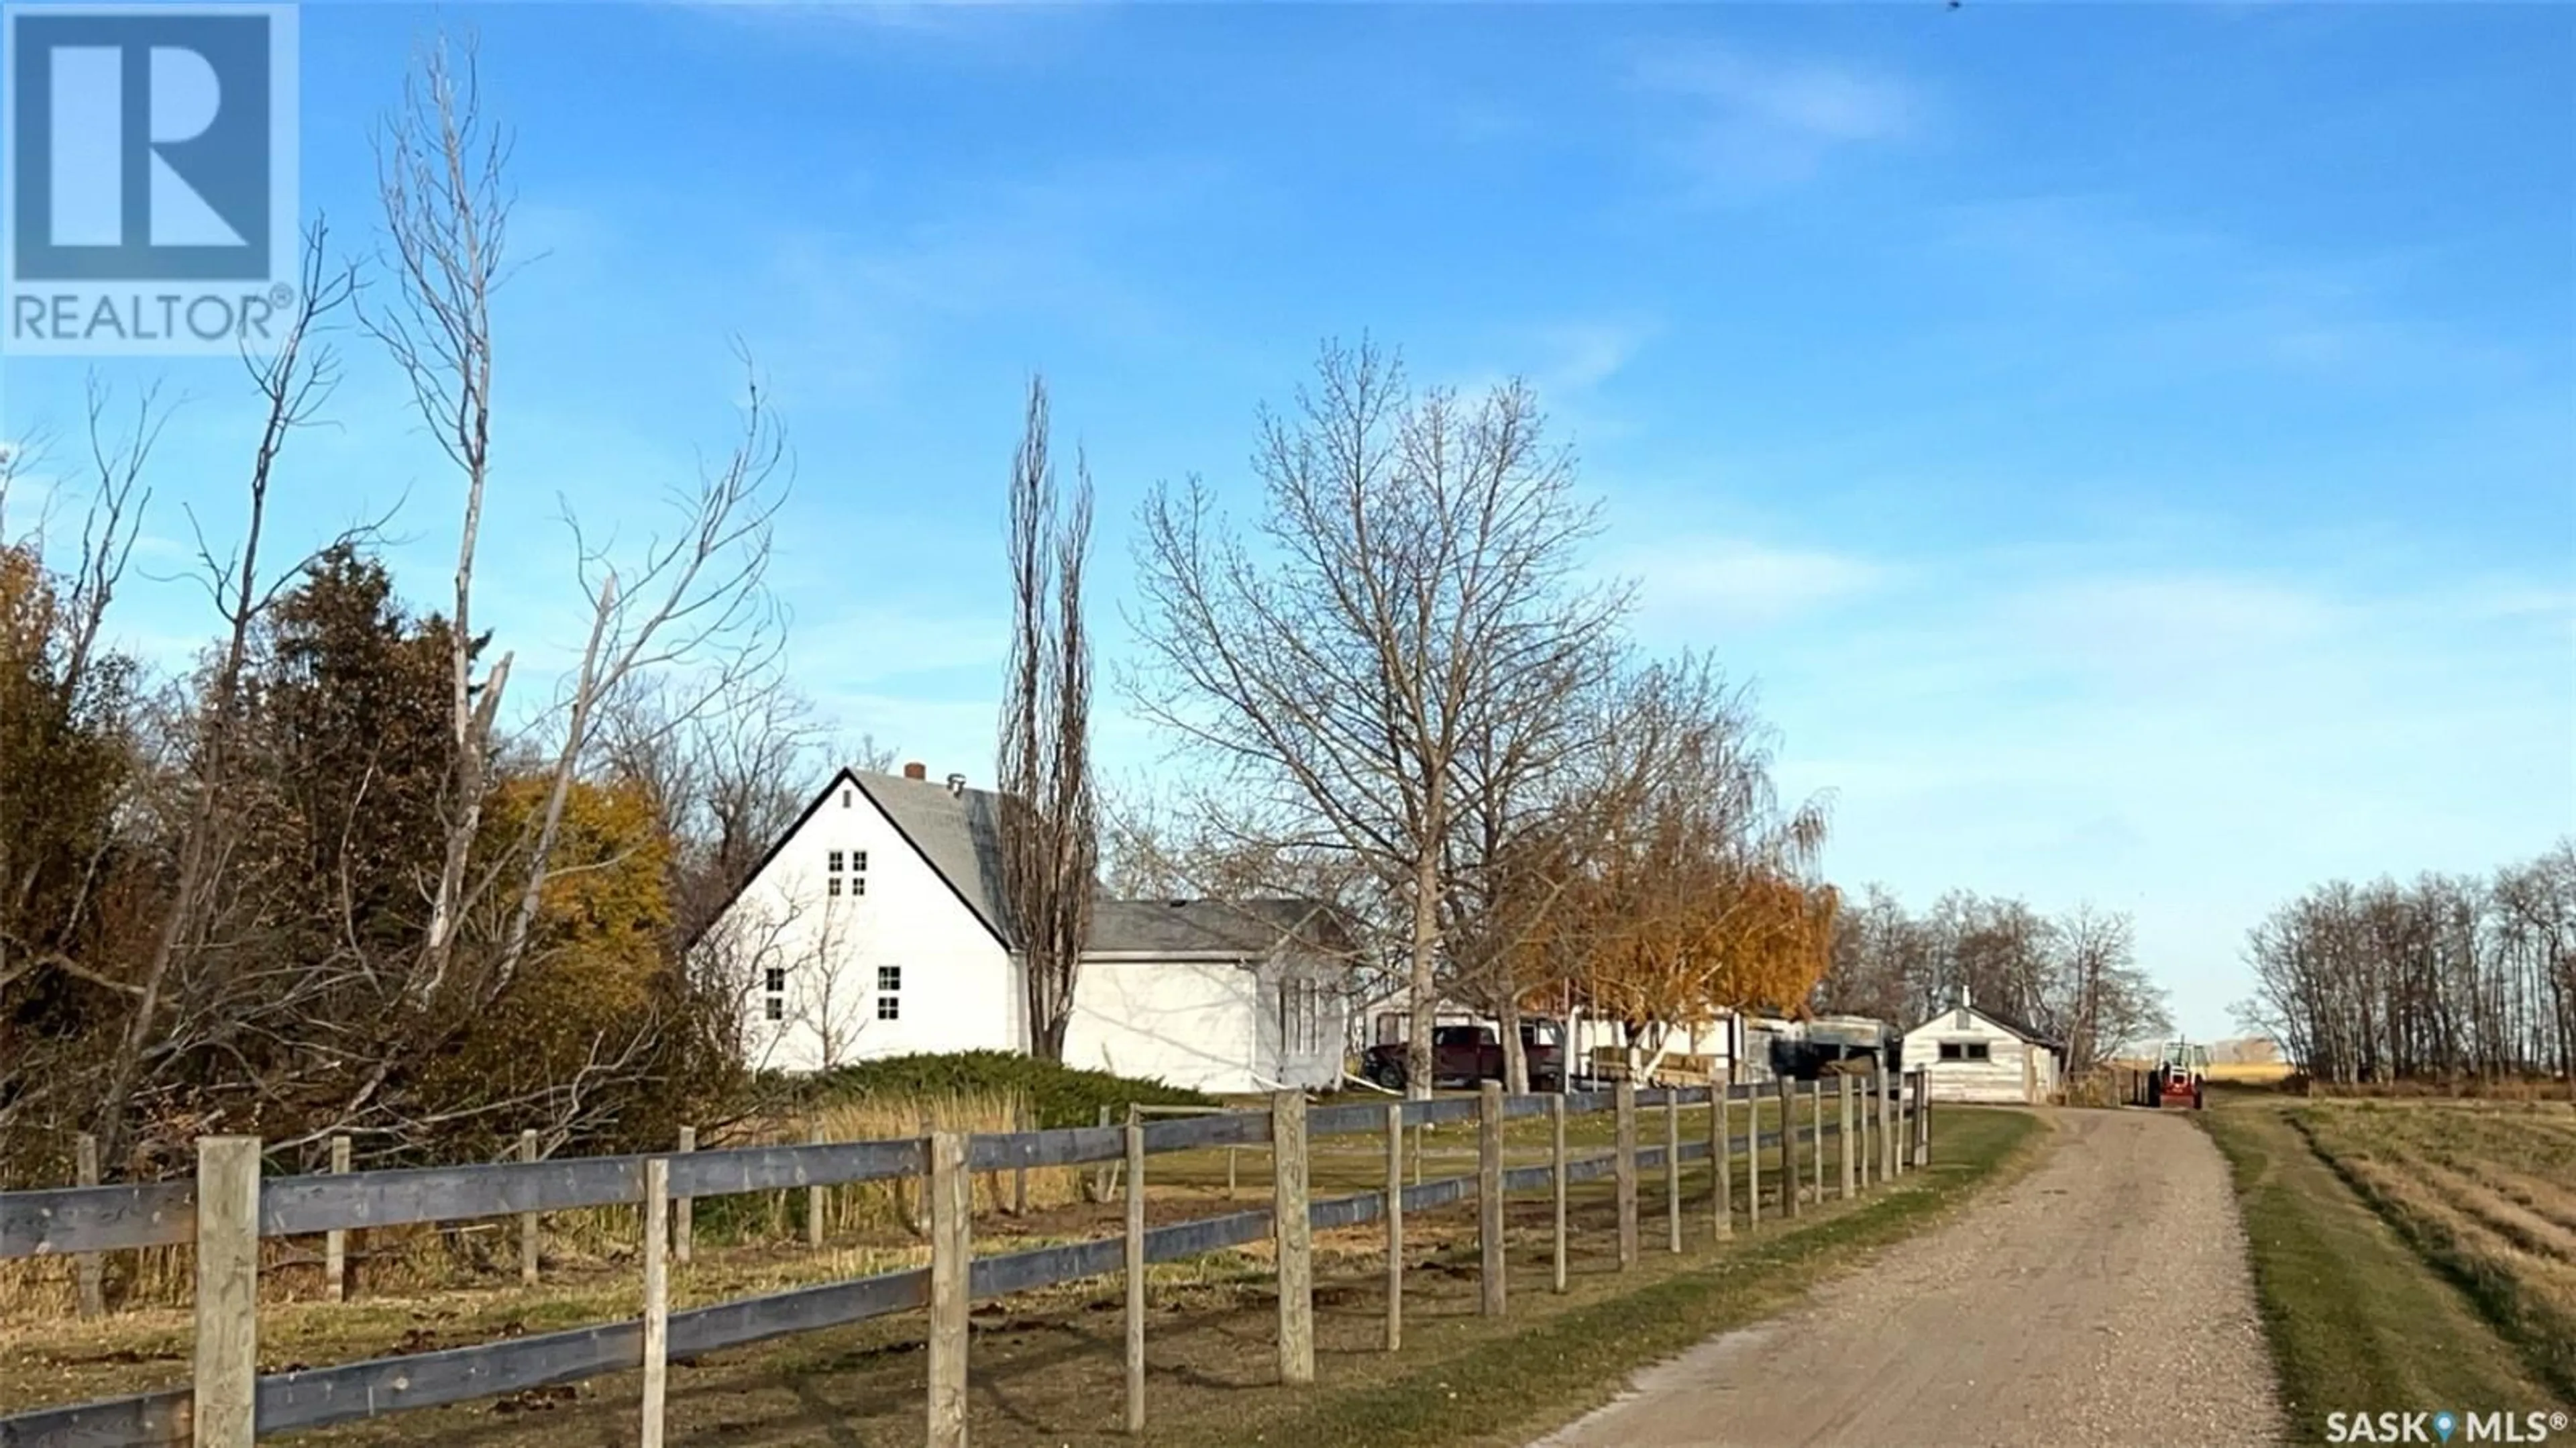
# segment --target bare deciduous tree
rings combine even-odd
[[[1441,991],[1448,845],[1466,787],[1465,762],[1487,721],[1548,692],[1530,681],[1559,678],[1576,658],[1609,649],[1630,596],[1624,586],[1584,587],[1573,577],[1596,510],[1576,496],[1571,456],[1547,443],[1534,394],[1514,382],[1467,403],[1448,390],[1411,391],[1397,360],[1367,346],[1326,349],[1292,416],[1264,415],[1254,463],[1265,505],[1250,537],[1231,530],[1201,485],[1155,489],[1141,511],[1139,620],[1145,662],[1130,681],[1139,713],[1172,731],[1214,766],[1214,784],[1200,806],[1239,839],[1344,857],[1367,871],[1397,913],[1410,1000],[1409,1089],[1429,1091],[1431,1026]]]
[[[2426,874],[2413,883],[2331,881],[2284,905],[2249,933],[2246,957],[2256,979],[2256,995],[2237,1009],[2247,1025],[2274,1035],[2291,1059],[2319,1080],[2350,1084],[2413,1078],[2505,1077],[2527,1074],[2576,1075],[2576,840],[2564,840],[2530,861],[2500,869],[2490,878]]]
[[[177,1021],[232,1025],[203,998],[172,990],[215,925],[224,888],[223,863],[237,843],[246,809],[232,791],[241,743],[244,677],[254,629],[266,608],[314,555],[272,574],[264,574],[261,553],[275,466],[291,434],[312,422],[338,381],[337,361],[324,335],[332,317],[355,296],[355,273],[330,261],[327,226],[317,221],[307,231],[298,300],[273,353],[244,360],[265,408],[246,483],[246,516],[239,546],[220,557],[199,531],[198,554],[205,582],[227,627],[192,724],[185,788],[187,803],[167,902],[140,972],[117,986],[129,1009],[103,1063],[93,1125],[102,1156],[113,1161],[124,1144],[136,1084],[150,1052],[175,1053]],[[121,489],[111,481],[108,496],[120,497],[132,487],[129,473]],[[119,474],[102,453],[102,468],[111,479]],[[131,460],[138,469],[145,443],[139,441]]]
[[[463,499],[449,623],[452,754],[444,807],[446,839],[423,942],[422,1000],[445,979],[466,905],[468,865],[486,800],[496,720],[513,660],[505,653],[479,683],[474,679],[473,584],[489,472],[493,370],[492,301],[506,274],[505,248],[512,200],[504,175],[511,140],[483,116],[475,47],[440,35],[425,45],[405,82],[403,103],[377,137],[380,202],[384,213],[385,265],[397,281],[399,302],[365,315],[369,330],[384,344],[408,380],[420,415],[461,476]]]
[[[1045,385],[1040,377],[1031,381],[1021,441],[1013,462],[1008,504],[1008,556],[1013,592],[1012,636],[1001,714],[997,768],[1000,802],[998,844],[1004,893],[1021,959],[1030,1050],[1042,1059],[1061,1060],[1082,950],[1087,943],[1098,853],[1098,816],[1089,751],[1091,668],[1083,595],[1093,494],[1087,468],[1078,456],[1072,496],[1061,498],[1049,450],[1050,423]]]

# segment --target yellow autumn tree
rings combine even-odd
[[[523,1126],[611,1133],[615,1137],[658,1142],[667,1136],[663,1102],[687,1093],[611,1091],[606,1086],[663,1074],[639,1068],[680,1034],[684,1002],[667,954],[669,845],[647,793],[633,784],[575,784],[569,793],[525,958],[429,1069],[425,1100],[480,1103],[488,1128],[509,1136]],[[551,783],[531,775],[503,780],[484,814],[483,853],[496,862],[520,847]],[[475,922],[481,942],[497,941],[504,926],[498,919]]]
[[[1602,804],[1588,859],[1550,947],[1570,965],[1571,993],[1588,1011],[1625,1022],[1632,1040],[1653,1049],[1672,1030],[1706,1026],[1727,1012],[1749,1009],[1792,1012],[1802,1009],[1827,964],[1836,893],[1813,875],[1827,826],[1821,804],[1778,809],[1770,778],[1769,734],[1742,689],[1731,689],[1704,663],[1688,660],[1640,678],[1622,714],[1623,746],[1600,789]]]

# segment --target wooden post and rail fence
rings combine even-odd
[[[1820,1204],[1824,1143],[1837,1141],[1848,1196],[1870,1155],[1852,1123],[1877,1115],[1886,1176],[1928,1159],[1929,1117],[1921,1076],[1844,1084],[1840,1120],[1818,1108],[1808,1124],[1758,1129],[1761,1097],[1794,1103],[1792,1083],[1558,1094],[1509,1096],[1490,1083],[1477,1096],[1312,1107],[1299,1092],[1279,1092],[1268,1108],[1081,1128],[699,1151],[690,1132],[672,1154],[540,1160],[531,1133],[515,1162],[351,1173],[340,1149],[327,1173],[263,1178],[258,1138],[201,1137],[194,1180],[0,1192],[0,1259],[73,1255],[87,1311],[99,1253],[192,1243],[196,1267],[192,1378],[187,1386],[0,1417],[0,1448],[112,1448],[112,1444],[243,1448],[257,1437],[496,1396],[640,1368],[644,1380],[638,1442],[661,1448],[671,1360],[927,1308],[926,1443],[957,1448],[967,1443],[968,1307],[976,1301],[1112,1273],[1125,1277],[1125,1426],[1141,1432],[1146,1420],[1147,1267],[1268,1239],[1276,1252],[1278,1379],[1293,1385],[1315,1380],[1312,1232],[1382,1221],[1387,1253],[1385,1348],[1402,1347],[1405,1215],[1477,1199],[1481,1312],[1507,1312],[1504,1200],[1513,1193],[1551,1192],[1551,1287],[1567,1290],[1568,1186],[1608,1176],[1615,1185],[1619,1267],[1638,1261],[1640,1172],[1661,1172],[1669,1247],[1684,1249],[1682,1168],[1712,1159],[1713,1234],[1735,1233],[1733,1159],[1744,1158],[1746,1230],[1757,1224],[1765,1152],[1783,1217],[1798,1213],[1800,1150],[1812,1152]],[[255,1310],[262,1238],[323,1234],[337,1262],[348,1231],[518,1216],[522,1271],[533,1280],[538,1213],[641,1204],[642,1317],[438,1351],[259,1375]],[[826,1187],[872,1181],[915,1182],[924,1196],[930,1264],[672,1312],[669,1266],[689,1260],[694,1199],[806,1187],[812,1232]],[[974,1175],[1075,1166],[1115,1166],[1124,1178],[1124,1230],[1116,1237],[975,1257],[971,1229]],[[1144,1202],[1149,1158],[1165,1152],[1266,1147],[1272,1166],[1270,1206],[1148,1228]],[[1310,1200],[1309,1142],[1352,1134],[1384,1137],[1384,1190]],[[1467,1120],[1478,1125],[1475,1173],[1429,1181],[1406,1181],[1404,1130]],[[1549,1121],[1547,1161],[1507,1166],[1504,1124],[1522,1116]],[[1614,1112],[1615,1149],[1582,1157],[1567,1152],[1568,1116]],[[1682,1140],[1680,1110],[1711,1105],[1708,1139]],[[1639,1111],[1662,1108],[1662,1143],[1639,1146]]]

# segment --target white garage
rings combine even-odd
[[[1924,1071],[1931,1100],[1947,1102],[2013,1104],[2044,1104],[2059,1087],[2065,1048],[2022,1022],[1995,1011],[1974,1006],[1963,988],[1958,1006],[1938,1013],[1904,1033],[1901,1051],[1902,1069]]]

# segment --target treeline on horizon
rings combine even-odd
[[[2289,1058],[2316,1080],[2344,1084],[2472,1077],[2576,1076],[2576,838],[2563,838],[2548,851],[2483,875],[2425,873],[2413,880],[2329,881],[2282,905],[2249,933],[2245,956],[2256,980],[2256,994],[2238,1008],[2244,1023],[2278,1040]]]

